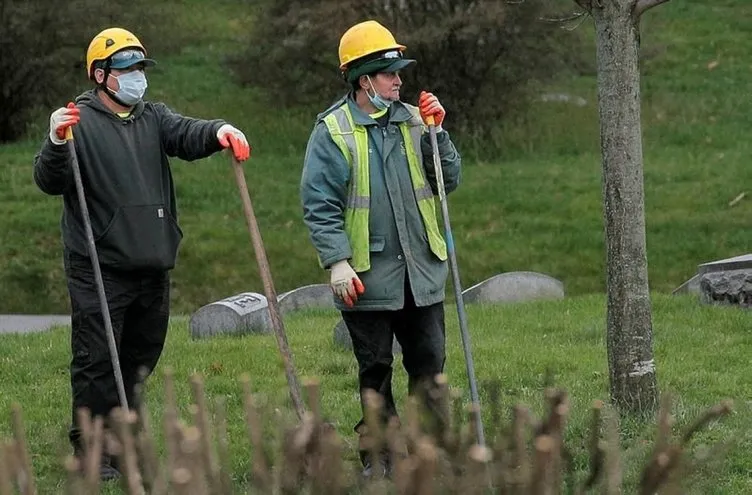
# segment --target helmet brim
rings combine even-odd
[[[109,60],[109,68],[114,69],[125,69],[137,64],[142,64],[146,67],[157,65],[153,59],[146,58],[144,52],[137,48],[127,48],[114,53]]]
[[[112,63],[108,66],[112,69],[125,69],[138,64],[142,64],[146,67],[156,66],[156,62],[152,59],[146,58],[140,59],[133,59],[121,62],[116,63]]]
[[[347,77],[348,82],[353,82],[361,76],[384,72],[395,72],[400,71],[417,62],[413,59],[381,59],[373,60],[353,68],[347,71]]]
[[[396,72],[402,70],[410,65],[416,63],[416,60],[412,59],[398,59],[391,64],[377,71],[380,72]]]

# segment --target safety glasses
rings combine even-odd
[[[118,52],[117,52],[110,57],[110,68],[117,69],[123,69],[142,62],[145,65],[153,65],[153,61],[145,58],[144,54],[141,50],[133,49],[128,49]]]

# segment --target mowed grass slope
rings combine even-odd
[[[728,0],[708,3],[697,0],[665,4],[649,12],[643,21],[643,109],[648,256],[652,290],[669,291],[693,275],[697,263],[747,253],[752,236],[748,227],[752,205],[750,193],[732,208],[728,202],[747,190],[750,180],[748,132],[752,110],[749,52],[752,5]],[[503,271],[532,270],[544,272],[563,280],[570,295],[604,291],[605,278],[595,75],[560,80],[544,90],[583,96],[587,105],[535,102],[526,114],[502,120],[495,142],[478,142],[471,136],[455,136],[465,157],[462,186],[450,198],[450,211],[464,287]],[[323,95],[317,108],[282,111],[252,88],[238,88],[220,62],[225,54],[233,52],[252,23],[235,2],[204,3],[195,1],[175,20],[196,28],[196,45],[185,46],[181,54],[162,58],[150,76],[149,98],[164,101],[187,116],[227,118],[246,132],[255,150],[245,169],[278,292],[328,280],[317,262],[301,217],[298,188],[306,141],[316,112],[326,107],[337,95]],[[186,315],[206,303],[244,291],[263,292],[228,157],[223,154],[191,164],[173,160],[184,240],[174,275],[173,310]],[[67,312],[67,302],[60,259],[59,220],[61,198],[44,196],[32,182],[32,159],[48,125],[44,114],[30,140],[0,147],[0,312]],[[579,33],[592,39],[592,26],[585,22]],[[595,57],[594,46],[585,56]]]
[[[752,492],[750,442],[749,314],[738,309],[699,306],[693,297],[672,298],[664,294],[691,276],[697,263],[747,252],[749,244],[750,193],[732,208],[727,203],[749,188],[747,160],[752,147],[746,138],[752,108],[749,53],[752,5],[726,0],[711,3],[691,0],[669,3],[649,12],[643,22],[643,107],[648,253],[653,296],[655,349],[660,390],[673,394],[677,434],[707,408],[726,398],[734,398],[736,413],[705,430],[691,445],[699,457],[718,441],[728,444],[686,483],[686,493],[731,494]],[[500,124],[498,141],[478,144],[471,136],[456,136],[465,155],[463,185],[449,200],[464,287],[507,270],[540,270],[562,279],[570,295],[604,291],[603,243],[595,76],[562,80],[546,90],[585,97],[587,106],[538,102],[527,113]],[[196,31],[195,44],[174,57],[159,57],[161,64],[151,73],[149,94],[189,116],[226,118],[246,131],[255,150],[245,169],[278,291],[327,280],[317,264],[300,217],[297,189],[306,139],[315,114],[336,95],[323,95],[320,107],[282,112],[253,88],[237,88],[218,61],[251,26],[234,1],[191,1],[175,20]],[[513,403],[524,403],[541,415],[543,378],[548,368],[555,373],[555,383],[570,391],[572,407],[567,436],[580,475],[587,469],[585,436],[592,400],[608,400],[608,373],[605,344],[605,299],[598,293],[552,302],[468,308],[478,380],[501,382],[504,422]],[[173,278],[173,311],[185,314],[208,302],[247,290],[263,292],[228,157],[217,156],[195,163],[173,162],[185,239]],[[31,162],[47,123],[43,115],[29,141],[0,147],[0,312],[67,312],[67,300],[59,252],[59,198],[45,197],[32,182]],[[253,388],[271,409],[286,402],[286,385],[273,335],[191,342],[185,319],[174,319],[160,368],[146,390],[154,427],[161,425],[164,366],[174,368],[182,417],[188,418],[190,374],[203,374],[209,399],[227,398],[234,479],[241,486],[247,471],[249,449],[244,426],[238,375],[249,372]],[[21,402],[41,494],[63,491],[62,455],[67,454],[69,329],[60,328],[46,334],[3,336],[0,348],[0,417],[9,418],[10,403]],[[324,411],[349,443],[358,417],[357,369],[351,353],[333,348],[331,330],[338,318],[329,312],[310,312],[285,319],[299,375],[320,378]],[[652,424],[633,418],[622,423],[627,493],[633,493],[655,434]],[[454,306],[447,306],[448,372],[452,386],[468,389]],[[402,406],[407,383],[401,370],[395,374],[395,392]],[[266,417],[270,442],[278,435],[279,422],[270,411]],[[483,389],[484,415],[489,435],[496,431]],[[10,420],[0,420],[0,437],[10,436]],[[351,442],[345,455],[355,460]],[[591,25],[579,29],[589,36]]]

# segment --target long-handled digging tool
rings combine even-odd
[[[231,155],[232,162],[243,205],[245,215],[263,284],[271,321],[283,362],[292,401],[299,419],[303,419],[305,411],[299,385],[278,304],[277,295],[273,283],[270,269],[262,239],[252,205],[242,165]]]
[[[116,343],[105,293],[104,285],[95,244],[78,161],[73,138],[72,127],[67,127],[66,132],[66,140],[70,155],[76,189],[88,244],[88,249],[95,277],[100,304],[105,326],[110,355],[120,402],[123,411],[128,411],[128,404],[126,396]]]
[[[437,186],[441,208],[451,274],[452,278],[462,340],[467,373],[470,387],[471,399],[473,404],[474,424],[476,431],[478,445],[485,446],[485,440],[481,416],[481,412],[473,361],[470,337],[467,327],[467,321],[454,245],[450,223],[442,169],[439,154],[435,123],[433,117],[429,115],[428,122]]]

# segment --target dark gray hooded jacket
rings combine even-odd
[[[202,120],[185,117],[174,112],[162,103],[139,102],[126,119],[115,114],[102,103],[94,90],[89,90],[78,97],[75,102],[80,111],[80,122],[73,127],[73,137],[99,260],[102,265],[124,270],[143,269],[168,270],[174,267],[178,248],[183,235],[177,221],[176,199],[168,157],[177,157],[189,161],[204,158],[222,149],[215,134],[224,120]],[[34,161],[34,180],[42,191],[51,195],[62,195],[64,204],[61,221],[62,237],[66,248],[83,256],[88,256],[87,243],[67,145],[56,145],[47,136]]]

